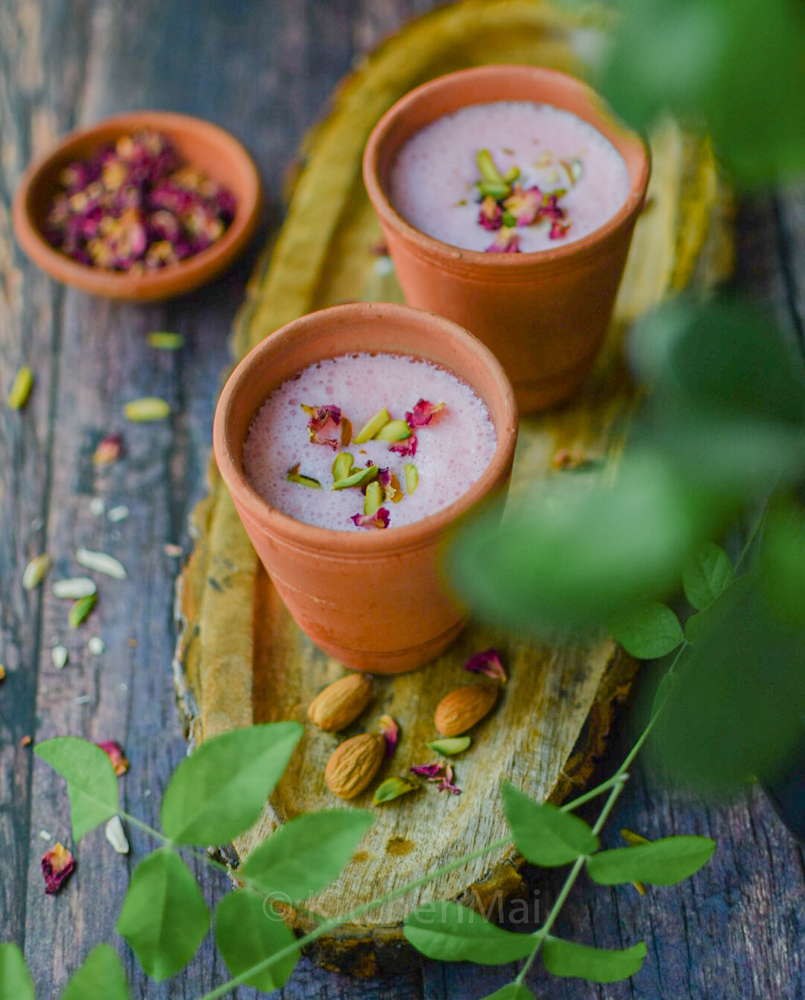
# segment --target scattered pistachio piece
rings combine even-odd
[[[170,413],[170,406],[165,400],[155,397],[144,397],[128,402],[123,409],[123,413],[126,419],[136,423],[153,422],[165,419]]]
[[[420,788],[420,784],[412,779],[407,777],[395,777],[386,778],[375,791],[373,797],[373,804],[377,806],[391,801],[404,795]]]
[[[183,335],[171,332],[153,332],[148,334],[148,342],[150,346],[158,350],[175,351],[180,349],[184,346],[185,340]]]
[[[333,464],[332,471],[334,482],[338,482],[348,478],[352,471],[354,464],[353,456],[347,452],[340,452],[337,456]]]
[[[127,573],[123,565],[115,558],[105,553],[91,550],[81,547],[76,551],[76,561],[84,567],[104,574],[119,580],[127,579]]]
[[[75,600],[91,596],[97,593],[97,586],[93,580],[87,577],[77,577],[59,580],[53,583],[51,589],[54,596],[59,599],[64,599]]]
[[[118,854],[125,855],[129,854],[130,846],[119,815],[114,815],[107,823],[105,829],[105,836],[107,841]]]
[[[117,505],[108,511],[107,516],[108,520],[113,523],[119,522],[128,518],[130,513],[129,508],[125,505]]]
[[[98,517],[103,515],[105,511],[105,501],[99,497],[93,497],[89,505],[90,513],[94,516]]]
[[[51,557],[47,554],[41,554],[28,562],[23,574],[22,580],[23,588],[29,591],[35,589],[43,580],[49,571],[51,564]]]
[[[34,377],[31,368],[27,366],[23,366],[17,372],[10,388],[7,399],[8,406],[14,410],[21,410],[26,405],[33,387]]]
[[[321,485],[318,481],[310,477],[299,474],[300,463],[298,463],[289,470],[286,476],[286,481],[298,484],[309,488],[320,489]]]
[[[87,647],[91,654],[97,656],[102,654],[106,650],[106,646],[103,640],[97,636],[93,636],[88,640]]]
[[[94,594],[77,600],[71,607],[68,617],[69,625],[73,628],[78,628],[88,617],[94,608],[97,602],[97,595]]]
[[[64,645],[58,644],[51,649],[51,656],[54,667],[59,670],[64,668],[68,662],[69,656],[67,648]]]
[[[333,490],[341,490],[347,488],[363,486],[377,478],[378,472],[378,467],[373,464],[363,469],[360,469],[345,479],[335,482],[332,487]]]
[[[364,443],[375,437],[384,426],[389,423],[391,419],[386,409],[384,407],[372,417],[370,419],[353,438],[353,442],[355,445]]]
[[[467,736],[439,739],[428,742],[426,745],[433,750],[447,756],[453,756],[464,752],[471,745],[471,737]]]
[[[401,441],[411,437],[412,432],[406,420],[393,420],[383,426],[375,436],[377,440],[392,442]]]
[[[371,516],[375,514],[381,507],[384,499],[383,490],[378,481],[373,481],[367,487],[364,502],[364,514]]]
[[[406,463],[403,469],[406,487],[406,492],[410,495],[414,493],[418,485],[418,471],[416,467],[413,463]]]

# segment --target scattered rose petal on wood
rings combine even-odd
[[[59,892],[74,871],[75,865],[73,855],[58,841],[54,847],[45,853],[41,860],[41,867],[45,882],[45,894],[55,894]]]
[[[112,763],[116,775],[119,777],[125,774],[129,769],[130,765],[122,745],[118,742],[113,740],[97,742],[97,744],[107,755]]]
[[[94,464],[103,466],[113,463],[120,459],[124,451],[123,441],[120,434],[108,434],[102,438],[96,448],[93,459]]]
[[[461,790],[454,784],[454,770],[450,763],[443,761],[424,765],[413,766],[409,768],[411,773],[424,778],[427,782],[436,784],[439,792],[448,791],[456,795],[461,794]]]
[[[379,720],[379,729],[386,742],[386,755],[389,759],[394,755],[399,737],[399,726],[395,720],[388,714],[383,714]]]
[[[499,655],[497,649],[491,648],[475,654],[468,659],[464,666],[465,670],[472,673],[483,674],[504,684],[508,680]]]

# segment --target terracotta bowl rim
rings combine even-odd
[[[45,154],[30,163],[26,169],[14,195],[12,210],[13,227],[19,244],[33,262],[55,279],[100,297],[129,301],[156,301],[184,294],[221,273],[240,254],[256,231],[262,205],[262,187],[256,164],[242,143],[223,128],[204,119],[178,112],[143,109],[109,116],[89,126],[70,131]],[[169,134],[201,134],[221,148],[229,162],[236,161],[246,180],[246,193],[237,195],[236,215],[232,223],[220,239],[191,258],[153,273],[134,275],[97,268],[74,261],[50,245],[34,219],[31,203],[34,192],[57,163],[69,159],[70,150],[97,136],[100,144],[109,132],[124,132],[147,126]]]
[[[512,463],[518,434],[518,411],[511,382],[495,356],[485,345],[459,324],[426,310],[395,303],[361,302],[337,305],[306,314],[281,327],[250,350],[230,375],[219,398],[214,417],[213,444],[217,467],[231,493],[237,493],[237,504],[257,527],[301,548],[349,555],[380,555],[429,545],[451,525],[490,495],[505,482]],[[308,524],[277,510],[251,487],[240,464],[233,456],[229,416],[234,398],[254,367],[265,355],[280,354],[293,349],[294,338],[301,329],[318,326],[325,330],[329,318],[353,315],[357,323],[372,313],[383,315],[394,314],[401,319],[431,327],[435,335],[445,334],[466,344],[482,359],[491,376],[492,391],[500,397],[502,416],[501,427],[496,426],[497,444],[490,463],[470,489],[446,507],[417,521],[391,529],[359,532],[341,531]]]
[[[618,120],[598,93],[583,80],[557,69],[526,64],[504,63],[465,68],[445,74],[418,86],[399,99],[379,120],[371,132],[364,151],[362,165],[364,182],[371,201],[381,220],[408,242],[417,244],[422,251],[448,265],[464,264],[503,274],[526,270],[555,262],[559,263],[593,252],[641,210],[651,171],[650,149],[645,137]],[[563,86],[572,86],[587,100],[594,118],[605,120],[620,133],[625,141],[631,141],[643,151],[642,167],[631,183],[624,205],[605,223],[586,236],[555,248],[524,253],[494,254],[466,249],[431,237],[412,226],[394,209],[386,194],[378,174],[381,147],[391,127],[404,116],[410,107],[459,80],[472,77],[490,81],[507,77],[520,77],[533,82],[561,81]],[[472,101],[467,104],[488,103],[484,101]]]

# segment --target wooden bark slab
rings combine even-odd
[[[506,825],[499,807],[499,782],[506,777],[535,798],[559,800],[585,781],[608,733],[613,703],[627,692],[635,666],[609,641],[570,650],[535,647],[472,624],[452,650],[421,672],[379,682],[372,706],[347,735],[372,727],[385,711],[401,722],[403,737],[395,759],[380,774],[405,773],[409,765],[434,758],[423,744],[434,736],[431,713],[440,696],[467,678],[460,668],[470,652],[495,644],[502,649],[510,679],[495,711],[474,733],[473,747],[455,763],[461,797],[426,788],[377,811],[377,821],[341,879],[313,900],[310,909],[327,917],[352,908],[505,835]],[[573,16],[532,0],[468,0],[418,20],[388,42],[342,85],[331,114],[311,136],[283,230],[255,273],[232,340],[235,358],[296,315],[347,299],[402,300],[388,261],[371,253],[380,232],[360,181],[360,157],[367,135],[380,115],[410,87],[446,71],[483,62],[517,61],[546,64],[584,74],[581,52],[600,17],[595,12]],[[258,563],[229,497],[212,469],[210,497],[195,512],[196,549],[179,583],[179,611],[182,628],[175,664],[177,687],[192,746],[218,733],[255,722],[305,718],[306,707],[320,688],[344,671],[299,633]],[[578,401],[560,411],[523,422],[511,495],[538,493],[557,447],[581,448],[592,458],[612,461],[622,442],[634,397],[619,354],[624,326],[669,294],[693,282],[709,285],[730,269],[729,202],[718,184],[710,147],[666,120],[651,135],[654,172],[646,211],[640,220],[606,349]],[[368,976],[384,966],[402,943],[400,924],[405,914],[425,901],[454,898],[486,908],[521,889],[520,862],[512,848],[485,857],[372,913],[319,943],[321,961]],[[330,794],[323,783],[323,765],[340,739],[307,724],[305,736],[260,822],[234,846],[242,857],[286,819],[317,808],[367,806],[369,793],[345,805]],[[288,922],[299,931],[309,926],[304,914],[288,911]]]

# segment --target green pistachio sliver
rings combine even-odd
[[[18,370],[12,383],[7,399],[8,406],[12,409],[19,410],[25,406],[27,402],[33,387],[34,376],[30,367],[24,366]]]
[[[78,600],[71,606],[68,616],[69,625],[73,628],[78,628],[88,617],[94,608],[97,602],[97,595],[93,594]]]
[[[184,346],[185,340],[183,335],[177,333],[160,331],[148,333],[148,342],[151,347],[158,350],[175,351],[180,349]]]
[[[347,452],[342,452],[337,455],[332,467],[332,471],[334,482],[338,482],[349,477],[354,466],[354,460],[352,455]]]
[[[375,791],[373,797],[373,805],[379,805],[386,803],[415,790],[420,787],[419,783],[407,777],[391,777],[382,782]]]
[[[340,490],[352,487],[362,486],[366,483],[372,482],[377,476],[378,472],[378,467],[373,465],[359,470],[347,478],[333,483],[332,490]]]
[[[29,591],[35,589],[42,581],[50,569],[51,563],[51,559],[49,555],[45,554],[41,554],[29,561],[23,573],[22,582],[24,589]]]
[[[486,182],[478,182],[476,186],[481,195],[485,197],[490,195],[495,201],[508,197],[511,192],[511,186],[504,183],[498,184],[494,184]]]
[[[411,428],[405,420],[393,420],[386,424],[376,435],[376,440],[394,442],[404,440],[412,436]]]
[[[513,165],[503,176],[504,183],[511,184],[519,179],[521,173],[519,167]]]
[[[502,225],[508,228],[514,228],[517,224],[516,217],[512,213],[508,212],[504,212],[502,215]]]
[[[373,481],[367,487],[364,502],[364,514],[371,516],[375,514],[380,508],[383,502],[383,489],[377,481]]]
[[[416,467],[413,463],[406,463],[403,469],[406,487],[406,492],[409,496],[414,493],[418,485],[418,471]]]
[[[155,397],[144,397],[130,402],[124,405],[123,412],[125,418],[133,422],[151,422],[165,419],[170,413],[170,406],[165,400]]]
[[[428,742],[427,746],[437,752],[447,756],[451,756],[459,754],[465,751],[471,744],[471,736],[462,736],[460,737],[439,739]]]
[[[506,181],[497,168],[488,149],[482,149],[476,155],[476,162],[483,181],[490,184],[499,185],[505,185]]]
[[[286,477],[286,481],[298,484],[309,488],[320,489],[321,485],[318,481],[310,477],[298,473],[299,465],[298,464],[289,470]]]
[[[390,416],[384,407],[374,415],[361,429],[353,439],[353,444],[361,444],[366,442],[375,437],[381,429],[390,422]]]

